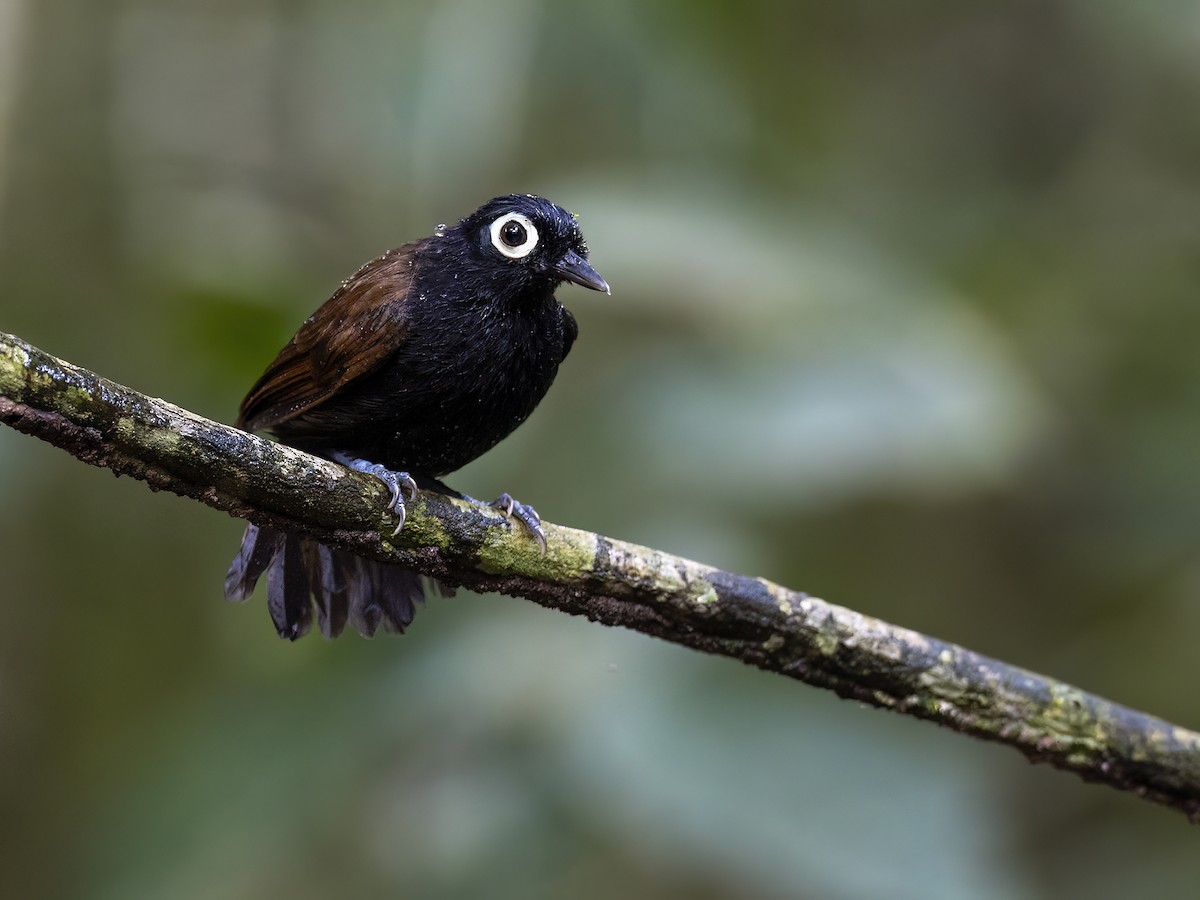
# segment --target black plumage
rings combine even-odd
[[[526,419],[547,392],[578,333],[574,317],[553,296],[563,280],[607,292],[608,286],[587,262],[588,249],[574,216],[547,200],[530,194],[495,198],[453,226],[384,254],[361,267],[307,320],[252,387],[242,405],[237,425],[250,431],[267,430],[283,442],[381,476],[393,491],[393,507],[402,518],[405,495],[420,486],[449,491],[438,479],[485,453]],[[230,600],[247,600],[260,576],[267,575],[269,609],[280,635],[293,640],[309,630],[315,600],[318,625],[325,636],[336,636],[348,621],[363,634],[405,630],[423,596],[421,578],[411,571],[319,545],[313,541],[249,525],[226,579],[225,593]],[[498,505],[544,542],[535,511],[503,495]]]

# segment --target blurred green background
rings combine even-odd
[[[441,0],[437,3],[93,0],[0,0],[0,325],[51,352],[211,417],[231,422],[243,392],[294,328],[362,261],[508,191],[541,192],[578,213],[612,298],[564,287],[582,334],[547,401],[517,434],[450,482],[481,497],[509,490],[548,517],[769,578],[1077,684],[1193,728],[1198,726],[1200,438],[1200,6],[1177,2],[742,3]],[[6,896],[228,898],[276,896],[992,898],[1193,896],[1200,865],[1194,834],[1178,814],[1025,762],[1016,753],[847,703],[793,682],[497,596],[435,600],[404,639],[279,642],[260,598],[234,608],[220,598],[241,522],[79,463],[35,440],[0,429],[0,883]]]

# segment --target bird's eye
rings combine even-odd
[[[509,258],[520,259],[531,253],[538,241],[538,231],[528,217],[518,213],[508,213],[495,220],[490,227],[490,231],[492,243],[500,253]]]

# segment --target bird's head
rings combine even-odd
[[[544,282],[552,286],[567,281],[595,290],[611,293],[608,283],[587,261],[588,249],[575,217],[566,210],[539,196],[514,194],[495,198],[462,220],[458,226],[470,246],[472,256],[498,274],[511,275],[520,283]]]

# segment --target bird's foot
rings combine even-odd
[[[532,506],[518,502],[508,493],[504,493],[486,505],[502,512],[506,518],[513,519],[519,522],[530,536],[538,543],[541,552],[544,556],[547,547],[545,534],[541,524],[540,516]]]
[[[361,459],[340,452],[332,455],[336,461],[354,470],[375,476],[387,486],[391,494],[388,507],[397,517],[398,521],[393,532],[393,537],[399,534],[405,522],[406,516],[406,501],[411,502],[416,499],[418,487],[414,479],[407,472],[391,470],[380,464]]]

